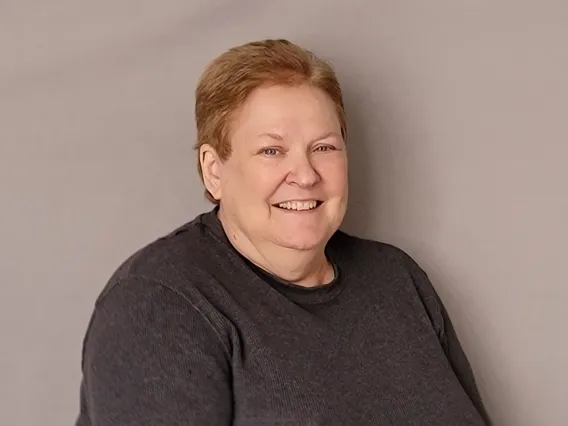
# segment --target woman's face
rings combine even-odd
[[[270,243],[297,250],[309,250],[324,246],[340,225],[346,212],[348,189],[347,177],[348,173],[346,148],[334,103],[324,91],[305,85],[297,87],[275,86],[258,89],[251,94],[233,121],[231,131],[232,152],[228,160],[218,165],[219,187],[222,216],[226,218],[253,243]]]

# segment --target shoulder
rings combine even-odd
[[[347,268],[356,270],[372,282],[389,282],[389,287],[396,286],[399,296],[406,295],[420,301],[427,311],[432,321],[438,329],[443,309],[442,303],[427,273],[410,254],[401,248],[389,243],[358,237],[340,231],[333,237],[333,251],[340,257]]]
[[[140,290],[153,291],[156,286],[168,289],[173,292],[183,292],[182,286],[187,285],[200,280],[200,265],[203,264],[203,259],[210,257],[212,252],[222,249],[222,244],[209,232],[202,220],[203,214],[197,216],[192,220],[176,228],[135,251],[119,264],[113,272],[98,298],[96,303],[99,303],[118,287],[132,283],[136,283]]]
[[[391,270],[405,271],[413,275],[424,273],[422,269],[411,255],[401,248],[393,244],[352,235],[344,231],[337,231],[330,242],[331,249],[338,255],[351,263],[356,264],[361,267],[368,266],[381,266]]]
[[[203,222],[201,214],[192,220],[149,243],[126,258],[114,271],[96,298],[89,328],[90,335],[93,325],[110,324],[145,324],[149,326],[152,321],[163,321],[164,323],[185,322],[203,323],[217,334],[225,336],[227,322],[218,309],[219,290],[212,282],[208,259],[222,257],[223,245],[209,230]]]
[[[150,348],[172,345],[182,348],[189,348],[198,345],[218,348],[224,353],[228,353],[230,345],[226,331],[226,322],[205,294],[200,291],[207,283],[195,266],[195,253],[200,241],[206,239],[205,231],[192,221],[143,247],[130,256],[116,269],[97,297],[83,341],[83,360],[104,360],[107,355],[114,357],[132,350],[146,351]],[[111,347],[114,355],[107,353]]]

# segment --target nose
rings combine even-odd
[[[308,155],[298,155],[292,159],[289,172],[286,181],[290,184],[296,185],[302,188],[308,188],[318,183],[321,178],[319,174],[313,165]]]

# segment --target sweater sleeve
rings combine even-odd
[[[464,351],[456,333],[451,320],[441,300],[426,273],[414,260],[408,257],[410,264],[410,269],[416,289],[427,311],[433,326],[437,333],[443,350],[456,376],[475,407],[480,414],[487,426],[491,426],[491,422],[480,395],[470,363]]]
[[[215,330],[186,299],[162,285],[140,279],[116,284],[97,304],[84,340],[83,357],[83,377],[81,389],[81,407],[76,426],[144,426],[196,425],[227,426],[231,424],[232,412],[232,396],[230,384],[230,364],[226,347]]]
[[[449,316],[446,311],[443,305],[439,301],[443,323],[443,332],[441,342],[443,348],[455,374],[474,405],[484,420],[487,426],[492,426],[487,412],[485,408],[475,380],[473,372],[469,362],[463,350]]]

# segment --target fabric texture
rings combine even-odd
[[[354,237],[338,230],[328,244],[327,254],[337,273],[332,283],[309,289],[282,281],[248,262],[231,246],[213,209],[138,251],[118,268],[98,299],[84,340],[80,412],[76,426],[183,425],[234,426],[283,425],[313,426],[376,425],[489,425],[471,370],[443,306],[425,272],[405,253],[390,245]]]

